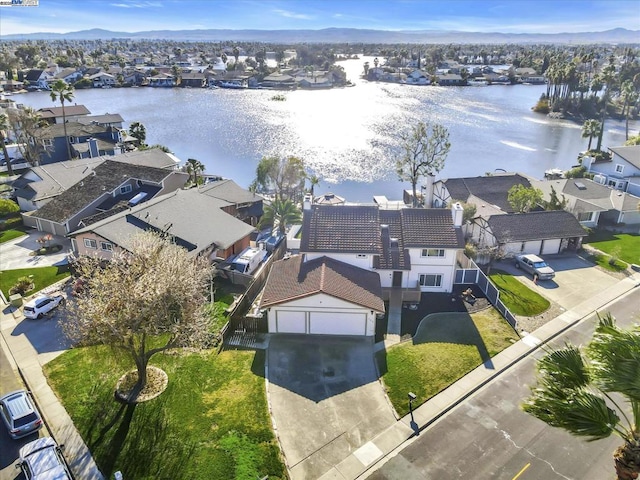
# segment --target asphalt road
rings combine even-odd
[[[571,436],[563,430],[550,427],[519,409],[519,405],[529,392],[528,385],[534,383],[535,361],[543,355],[538,351],[499,377],[451,412],[415,437],[410,444],[366,478],[373,480],[445,480],[451,479],[498,480],[598,480],[615,478],[612,452],[622,441],[616,436],[593,442]],[[640,322],[640,288],[610,305],[608,310],[616,317],[618,325],[625,327]],[[595,321],[595,316],[582,322],[552,342],[552,346],[561,346],[565,343],[586,344],[590,339]]]

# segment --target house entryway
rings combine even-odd
[[[393,272],[392,283],[392,287],[400,287],[402,286],[402,282],[403,272],[401,271],[395,271]]]

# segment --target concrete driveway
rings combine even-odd
[[[32,256],[29,254],[43,246],[36,241],[46,233],[37,231],[33,231],[25,235],[4,243],[0,243],[0,270],[12,270],[16,269],[62,265],[68,263],[67,257],[71,250],[71,241],[65,237],[57,236],[53,236],[50,245],[59,244],[63,247],[58,253],[47,255]]]
[[[494,267],[509,273],[533,290],[565,309],[569,310],[599,293],[603,290],[617,283],[619,279],[609,274],[574,253],[552,256],[544,256],[545,261],[555,270],[556,274],[554,280],[541,281],[534,285],[531,275],[521,270],[515,268],[515,263],[513,259],[497,262]]]
[[[374,359],[373,342],[372,338],[333,336],[272,335],[268,350],[268,392],[270,405],[278,436],[283,448],[292,479],[316,479],[395,422],[396,418],[379,381]]]

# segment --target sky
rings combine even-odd
[[[96,28],[125,32],[156,30],[211,29],[258,29],[262,30],[303,29],[316,29],[339,27],[385,30],[451,30],[475,32],[534,33],[552,33],[602,31],[620,27],[640,31],[640,0],[350,0],[36,0],[38,7],[0,7],[0,35],[45,32],[63,33]]]

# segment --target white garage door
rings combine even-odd
[[[543,255],[550,255],[559,253],[561,241],[561,239],[549,239],[543,241],[542,250],[540,253]]]
[[[541,241],[530,241],[525,243],[525,246],[522,252],[522,253],[527,254],[532,254],[539,255],[541,246]]]
[[[276,331],[279,333],[307,333],[306,330],[305,311],[278,311],[276,318]]]
[[[346,313],[336,312],[332,313],[318,312],[311,312],[310,323],[310,333],[315,334],[352,335],[366,335],[366,313]]]

